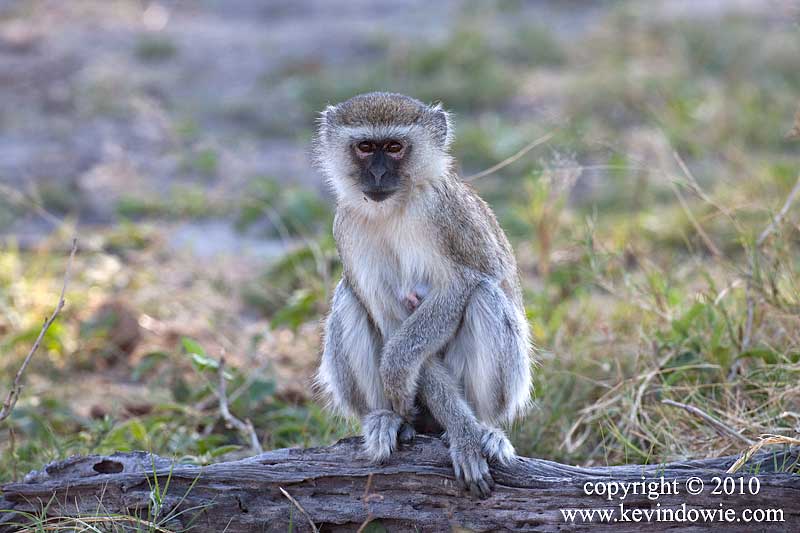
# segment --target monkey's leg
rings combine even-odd
[[[515,456],[513,446],[497,425],[509,422],[524,410],[530,400],[530,346],[527,326],[521,307],[513,302],[494,281],[485,280],[474,290],[465,308],[462,324],[445,350],[443,361],[433,358],[424,367],[421,378],[421,393],[426,406],[447,431],[456,476],[474,493],[483,495],[489,486],[487,459],[505,463]]]
[[[420,396],[436,420],[445,428],[455,475],[460,486],[469,490],[476,497],[488,497],[495,484],[489,472],[485,447],[487,439],[491,439],[494,433],[478,421],[456,385],[450,372],[438,358],[432,358],[423,368],[420,377]]]
[[[531,399],[531,345],[528,326],[522,307],[516,303],[493,280],[485,280],[474,291],[465,309],[462,324],[445,351],[444,362],[451,371],[456,383],[462,385],[464,397],[480,421],[492,426],[507,425],[526,411]]]
[[[387,458],[396,447],[398,439],[405,442],[414,438],[414,429],[399,415],[391,411],[389,402],[384,395],[379,373],[378,361],[381,343],[380,336],[373,326],[367,312],[346,280],[342,279],[337,287],[332,300],[331,310],[325,325],[324,348],[317,381],[326,394],[335,409],[346,416],[357,416],[362,418],[365,451],[373,461],[381,461]]]

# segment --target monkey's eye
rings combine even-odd
[[[374,143],[367,141],[363,141],[358,143],[356,147],[360,152],[369,154],[375,152],[375,147]]]
[[[401,152],[403,148],[403,145],[399,142],[395,141],[391,141],[386,144],[385,150],[389,153],[396,154]]]

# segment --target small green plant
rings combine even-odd
[[[313,192],[299,187],[280,184],[274,179],[266,177],[257,177],[252,179],[238,209],[236,224],[238,229],[243,231],[258,225],[266,226],[266,235],[288,239],[299,236],[310,236],[319,234],[323,229],[329,227],[332,219],[330,208]]]
[[[245,287],[243,295],[247,303],[272,319],[272,327],[287,326],[295,330],[302,324],[319,316],[323,313],[328,301],[328,293],[341,268],[335,252],[333,239],[329,236],[315,241],[308,241],[307,244],[291,252],[268,268],[262,277]]]
[[[218,167],[218,155],[216,150],[209,148],[204,148],[197,151],[193,154],[191,159],[187,164],[187,166],[205,176],[212,176],[216,174]]]
[[[144,62],[151,63],[157,63],[169,60],[178,54],[178,48],[172,40],[166,37],[158,36],[146,36],[139,39],[135,49],[135,54],[138,59]]]

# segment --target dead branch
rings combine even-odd
[[[220,360],[218,369],[219,383],[217,392],[220,414],[225,421],[250,440],[251,447],[255,453],[262,453],[263,449],[261,445],[252,423],[249,419],[242,421],[237,418],[230,412],[228,402],[226,391],[225,366],[225,359],[223,355]]]
[[[24,373],[50,327],[57,317],[65,304],[65,293],[70,280],[72,264],[77,250],[77,238],[73,238],[72,246],[64,276],[60,297],[53,313],[45,321],[33,345],[23,361],[15,376],[11,387],[0,411],[0,423],[10,415],[16,404],[21,394],[23,387],[21,381]]]
[[[493,465],[490,469],[498,487],[490,498],[479,501],[464,494],[455,483],[448,451],[441,440],[419,435],[412,444],[400,448],[384,465],[374,465],[362,454],[360,438],[346,439],[330,447],[275,450],[237,461],[201,466],[175,464],[172,460],[140,452],[71,458],[51,464],[27,476],[23,482],[3,485],[0,505],[0,533],[19,531],[10,524],[25,521],[25,513],[44,513],[46,519],[60,517],[64,523],[82,517],[97,517],[99,507],[104,515],[147,517],[154,477],[165,483],[169,477],[169,489],[163,495],[157,526],[169,531],[226,531],[230,533],[257,531],[313,531],[311,523],[320,531],[356,531],[370,521],[390,531],[560,531],[580,529],[621,532],[676,530],[704,531],[708,523],[638,522],[588,523],[566,521],[561,510],[619,509],[622,502],[627,509],[679,509],[682,505],[694,509],[781,509],[781,531],[800,530],[800,477],[797,473],[800,450],[783,445],[749,456],[746,469],[733,477],[758,477],[759,491],[725,495],[713,494],[714,477],[725,478],[725,472],[737,462],[738,456],[661,464],[600,467],[575,467],[544,460],[519,457],[507,465]],[[660,482],[662,477],[667,482],[676,481],[678,493],[660,493],[655,501],[640,490],[621,499],[586,491],[586,484]],[[753,524],[720,522],[711,525],[726,531],[753,531]],[[686,481],[691,477],[700,478],[707,488],[695,496],[686,492]],[[299,519],[297,509],[304,509],[307,520]],[[280,488],[291,491],[291,502]]]
[[[735,438],[750,446],[754,445],[756,442],[742,435],[737,431],[706,413],[697,407],[668,399],[664,399],[661,403],[668,405],[681,408],[697,416],[710,424],[719,432]]]

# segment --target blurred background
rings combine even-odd
[[[357,422],[334,419],[314,401],[310,382],[319,358],[321,320],[340,269],[331,237],[332,200],[307,157],[316,114],[326,105],[368,90],[390,90],[445,104],[456,120],[455,152],[463,175],[478,173],[549,133],[549,140],[475,185],[495,210],[517,251],[527,310],[539,348],[534,409],[511,433],[518,452],[574,464],[640,463],[741,452],[746,443],[662,399],[694,406],[751,440],[763,433],[794,436],[800,431],[800,203],[788,203],[800,169],[795,113],[800,105],[800,6],[791,0],[535,1],[272,1],[2,0],[0,12],[0,391],[3,395],[58,298],[73,234],[80,240],[66,305],[25,373],[23,394],[11,417],[0,425],[0,482],[18,478],[45,462],[77,453],[143,449],[201,464],[253,453],[248,439],[220,417],[217,396],[219,360],[225,356],[228,399],[234,416],[251,421],[264,448],[324,445],[358,430]]]

